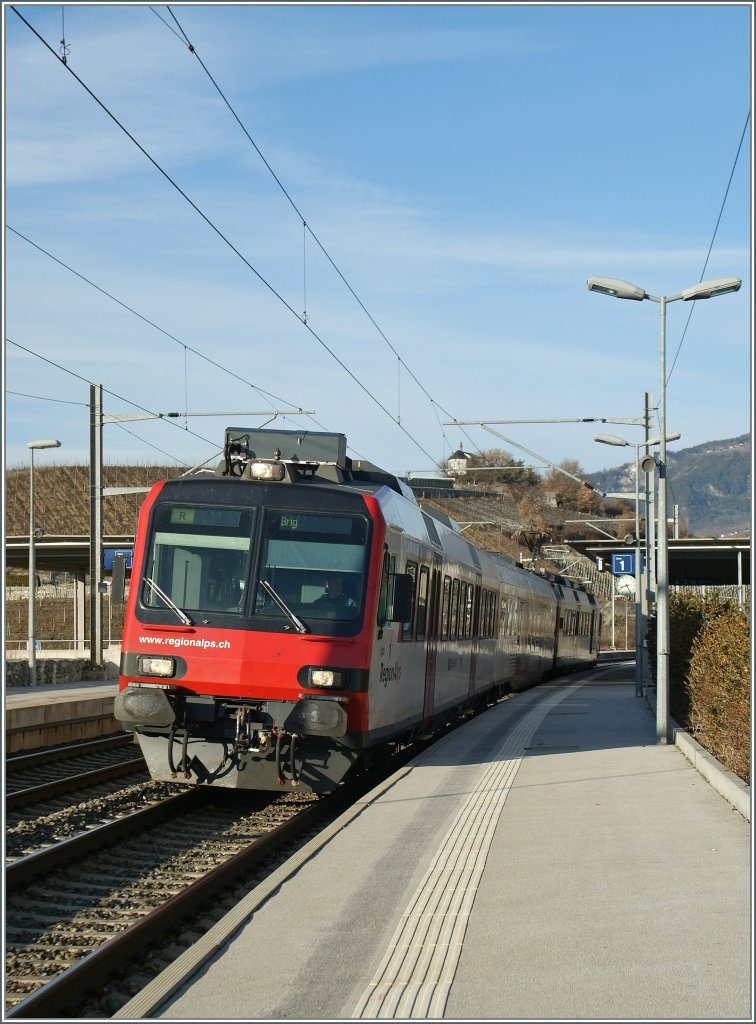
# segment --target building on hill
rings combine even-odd
[[[448,472],[454,475],[462,475],[467,472],[469,461],[471,457],[470,453],[465,452],[461,447],[451,454],[446,461],[446,467]]]

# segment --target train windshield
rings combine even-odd
[[[244,606],[254,529],[254,510],[165,503],[156,508],[153,524],[152,541],[141,597],[144,607],[166,612],[172,606],[181,611],[222,612],[228,614],[241,614]]]
[[[368,521],[366,516],[293,511],[269,510],[266,515],[263,531],[263,544],[260,568],[260,579],[272,587],[289,609],[309,624],[314,620],[327,619],[343,622],[357,620],[362,614],[363,588],[367,555]],[[281,612],[265,587],[258,585],[254,609],[258,615],[280,616]]]

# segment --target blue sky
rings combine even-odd
[[[87,462],[89,382],[103,384],[106,415],[152,412],[221,413],[105,426],[104,461],[195,465],[218,450],[226,425],[259,425],[276,409],[314,412],[278,418],[276,426],[345,432],[350,453],[399,473],[426,470],[458,448],[504,447],[530,465],[576,458],[588,472],[628,460],[592,440],[597,431],[641,441],[641,427],[599,424],[493,424],[503,420],[640,417],[646,391],[660,396],[659,304],[619,301],[587,292],[589,275],[624,278],[655,296],[676,294],[702,278],[742,277],[741,292],[704,302],[669,304],[667,319],[667,427],[683,434],[672,450],[746,433],[751,426],[751,4],[450,5],[15,5],[53,53],[4,2],[5,363],[5,464],[27,463],[26,441],[56,436],[63,448],[38,460]],[[196,206],[202,217],[72,76],[70,68]],[[203,64],[277,177],[279,185],[213,85]],[[450,419],[486,421],[508,441],[477,426],[447,425]],[[68,66],[55,57],[65,36]],[[196,50],[190,53],[171,10]]]

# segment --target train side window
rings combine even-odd
[[[471,631],[471,636],[480,636],[481,612],[481,606],[482,590],[480,584],[476,584],[471,587],[472,591],[472,608]]]
[[[402,638],[404,641],[413,639],[413,624],[416,616],[417,600],[417,579],[418,567],[416,562],[408,560],[406,564],[405,573],[411,577],[413,582],[413,614],[412,621],[402,624]]]
[[[451,580],[449,576],[444,576],[443,581],[442,607],[441,622],[441,636],[444,640],[449,637],[449,620],[450,610],[451,588]]]
[[[455,639],[458,635],[459,627],[458,619],[459,599],[459,587],[460,581],[455,578],[452,583],[450,620],[449,625],[449,636]]]
[[[426,630],[426,622],[428,598],[429,570],[427,566],[421,566],[420,571],[419,582],[417,590],[416,631],[416,638],[420,640],[425,638]]]

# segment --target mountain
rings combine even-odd
[[[668,472],[668,501],[670,518],[674,504],[679,506],[680,516],[692,536],[748,536],[751,531],[751,435],[745,434],[735,438],[710,442],[678,451],[667,450]],[[613,469],[609,469],[588,475],[592,483],[601,490],[634,492],[635,485],[634,464],[630,463]]]

